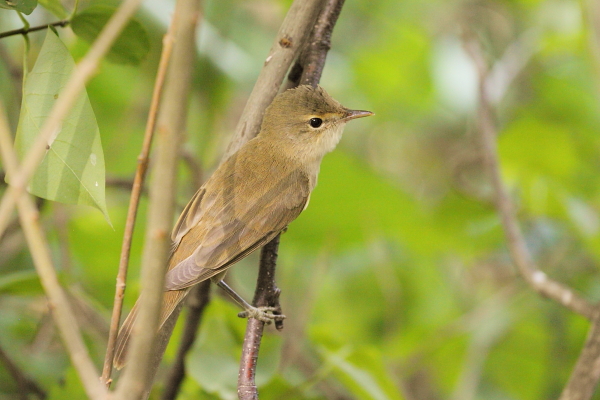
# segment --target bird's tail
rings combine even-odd
[[[115,354],[113,360],[113,364],[116,369],[120,369],[124,367],[126,360],[130,340],[138,314],[139,306],[139,298],[138,300],[123,323],[118,335],[115,348]],[[164,326],[166,321],[173,313],[179,304],[187,295],[189,288],[183,290],[171,291],[165,292],[163,297],[162,308],[159,321],[159,336],[165,334],[168,340],[169,333],[164,333]]]
[[[128,348],[128,346],[135,321],[137,319],[138,309],[139,309],[138,304],[139,300],[138,300],[123,323],[119,332],[116,343],[114,356],[113,361],[113,366],[119,370],[123,368],[125,364]]]

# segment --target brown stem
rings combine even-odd
[[[281,26],[241,116],[232,139],[228,146],[222,159],[224,161],[239,149],[245,143],[258,134],[265,110],[277,94],[285,77],[292,63],[304,45],[319,13],[323,8],[325,0],[294,0]]]
[[[330,48],[331,34],[342,8],[344,0],[327,0],[320,12],[307,45],[299,62],[300,67],[295,67],[296,73],[294,85],[301,83],[317,86],[322,73],[327,53]],[[248,321],[243,345],[238,382],[238,399],[243,400],[253,400],[258,399],[258,392],[255,380],[256,368],[261,341],[264,328],[264,323],[251,317]],[[279,291],[274,282],[280,235],[277,235],[272,241],[263,247],[261,253],[257,285],[253,301],[253,306],[271,306],[279,308]],[[283,321],[277,321],[275,325],[278,330],[283,329]],[[303,71],[300,76],[299,70]]]
[[[587,337],[586,342],[568,382],[560,396],[559,400],[587,400],[591,399],[600,378],[600,320],[597,316],[593,321]]]
[[[43,389],[41,389],[39,385],[28,377],[8,355],[0,346],[0,362],[3,364],[15,381],[20,391],[20,397],[25,400],[29,398],[28,394],[31,393],[35,394],[40,399],[46,399],[46,394]]]
[[[160,400],[175,400],[178,394],[185,375],[185,358],[195,341],[201,319],[205,308],[208,304],[210,299],[210,293],[211,281],[207,280],[197,285],[193,288],[188,296],[187,304],[188,306],[188,312],[183,333],[180,342],[175,360],[167,377],[162,395]]]
[[[479,97],[478,128],[481,136],[482,150],[484,158],[495,194],[496,205],[504,230],[509,251],[519,273],[534,291],[561,304],[572,311],[590,319],[592,323],[586,343],[579,357],[570,379],[561,395],[560,400],[590,400],[600,377],[600,343],[599,306],[592,304],[580,296],[571,288],[550,278],[536,266],[529,252],[515,214],[513,203],[501,179],[496,140],[497,133],[494,119],[492,103],[489,94],[488,69],[479,44],[475,39],[465,38],[465,46],[467,51],[475,63],[479,77]]]
[[[141,153],[138,157],[138,164],[132,188],[121,251],[115,294],[108,341],[101,381],[108,386],[110,382],[110,376],[112,372],[112,362],[114,355],[116,341],[122,309],[129,260],[134,228],[140,199],[148,164],[150,151],[154,134],[158,110],[172,48],[172,34],[167,33],[165,36],[163,49],[160,60],[146,127]]]
[[[57,26],[64,27],[70,23],[70,20],[65,19],[65,20],[58,21],[48,24],[38,26],[13,30],[0,33],[0,39],[6,37],[22,34],[25,35],[31,32],[47,29],[50,26]]]
[[[162,327],[158,336],[159,316],[162,308],[165,272],[172,243],[170,235],[175,211],[175,201],[177,189],[177,169],[183,133],[185,131],[195,53],[195,42],[196,30],[200,16],[200,0],[177,0],[172,22],[165,39],[165,46],[174,44],[172,59],[166,75],[166,84],[157,121],[157,141],[155,161],[153,169],[153,177],[149,190],[149,198],[146,235],[142,262],[143,268],[141,277],[143,292],[139,301],[139,314],[134,329],[129,356],[129,363],[122,376],[114,399],[147,399],[151,390],[153,381],[181,307],[177,307]]]
[[[319,16],[308,45],[304,50],[301,57],[301,62],[303,71],[299,84],[303,84],[316,86],[320,80],[325,63],[327,54],[331,47],[331,34],[345,1],[346,0],[333,0],[326,3],[322,13]]]
[[[255,382],[256,368],[260,346],[264,328],[264,322],[253,318],[249,318],[244,339],[238,379],[238,399],[244,400],[258,399],[258,390]],[[259,272],[257,280],[257,284],[253,301],[254,307],[269,306],[278,307],[280,290],[275,286],[275,273],[278,251],[280,235],[277,235],[273,240],[263,247],[261,251]],[[278,321],[282,323],[276,328],[283,329],[282,321]]]

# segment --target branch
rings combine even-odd
[[[311,34],[308,44],[301,57],[300,66],[303,72],[301,76],[297,76],[298,80],[295,84],[301,83],[317,86],[323,70],[327,53],[330,48],[330,42],[331,34],[345,0],[327,0],[322,9]],[[258,399],[258,392],[255,380],[256,368],[264,327],[264,322],[252,318],[248,320],[243,346],[238,381],[238,399],[243,400],[251,400]],[[261,253],[258,277],[253,303],[254,307],[267,306],[272,306],[280,309],[279,300],[280,290],[276,287],[274,279],[280,236],[278,234],[273,240],[263,247]],[[275,325],[278,330],[283,329],[283,321],[277,321]]]
[[[600,320],[597,316],[593,321],[587,337],[586,342],[568,382],[560,396],[559,400],[587,400],[591,399],[600,378]]]
[[[496,138],[497,134],[493,117],[493,109],[488,90],[488,70],[478,42],[467,38],[464,43],[467,51],[474,61],[479,75],[479,105],[478,123],[481,136],[483,155],[492,183],[495,194],[496,206],[500,215],[506,238],[508,248],[519,273],[534,291],[559,303],[574,312],[582,315],[592,321],[592,326],[589,331],[587,340],[569,380],[561,395],[560,400],[590,400],[600,377],[600,309],[577,294],[574,290],[563,284],[548,278],[546,274],[539,269],[532,260],[516,218],[512,202],[502,182],[498,158]]]
[[[331,35],[345,1],[346,0],[339,0],[335,1],[327,1],[322,13],[319,16],[307,47],[303,52],[300,58],[300,65],[303,71],[300,79],[299,84],[303,84],[315,86],[319,83],[325,64],[327,54],[331,47]]]
[[[203,313],[210,300],[210,293],[211,281],[207,280],[191,288],[187,303],[189,309],[180,343],[175,360],[167,377],[162,395],[160,400],[175,400],[178,394],[185,375],[185,357],[194,344]]]
[[[534,291],[559,303],[571,310],[592,320],[595,314],[595,307],[569,287],[550,278],[536,266],[532,259],[515,215],[514,207],[505,187],[502,181],[499,164],[496,138],[497,134],[493,114],[493,109],[487,88],[488,70],[479,45],[474,39],[466,39],[465,46],[467,51],[474,61],[479,75],[479,100],[480,104],[477,119],[478,127],[481,137],[482,153],[495,195],[495,202],[503,227],[509,251],[519,273]]]
[[[63,343],[82,382],[87,395],[92,399],[103,399],[107,390],[101,385],[97,378],[98,374],[88,352],[75,317],[65,293],[60,285],[43,230],[40,224],[38,211],[30,195],[18,196],[17,202],[20,220],[36,269],[49,302],[53,317],[59,329]],[[0,152],[7,171],[12,174],[16,172],[18,168],[17,156],[12,146],[12,139],[3,107],[0,103]]]
[[[70,20],[66,19],[64,20],[58,21],[48,24],[41,25],[33,27],[26,27],[0,33],[0,39],[7,37],[21,34],[25,35],[31,32],[43,30],[51,26],[58,27],[56,26],[64,27],[70,23]]]
[[[165,37],[165,51],[174,41],[173,58],[167,73],[167,82],[158,117],[157,130],[157,151],[150,191],[146,237],[143,256],[142,284],[143,292],[140,298],[140,313],[134,328],[128,365],[123,375],[114,399],[139,399],[148,397],[152,386],[152,382],[174,326],[180,306],[169,319],[171,323],[164,326],[161,330],[161,336],[157,338],[159,323],[159,315],[162,307],[165,271],[171,247],[170,233],[173,223],[175,207],[177,168],[183,134],[186,125],[195,53],[195,34],[200,14],[200,0],[178,0],[169,31]]]
[[[234,135],[223,156],[222,161],[227,159],[247,142],[258,134],[265,110],[277,94],[284,78],[293,61],[299,53],[310,32],[318,14],[322,8],[325,0],[295,0],[291,6],[280,28],[269,53],[236,127]]]
[[[102,30],[100,34],[86,55],[77,66],[51,111],[41,127],[39,134],[24,158],[22,164],[14,173],[11,184],[0,203],[0,237],[6,227],[13,209],[17,200],[24,192],[30,179],[37,167],[45,156],[47,143],[60,126],[63,120],[72,107],[87,82],[96,71],[101,60],[137,9],[142,0],[125,0],[119,7]]]
[[[246,331],[243,344],[242,353],[238,378],[238,399],[243,400],[258,399],[258,390],[255,382],[256,368],[261,341],[265,323],[257,319],[252,318],[248,319]],[[252,303],[255,307],[266,306],[271,306],[279,308],[279,299],[280,291],[276,286],[274,280],[280,235],[277,235],[273,240],[263,247],[261,251],[259,271],[254,298]],[[279,329],[283,329],[282,320],[279,326],[275,325]]]
[[[144,184],[157,117],[160,100],[171,54],[173,38],[171,33],[167,33],[163,40],[163,48],[160,60],[147,122],[141,152],[138,158],[138,163],[133,183],[122,244],[116,287],[107,348],[101,380],[106,386],[110,385],[110,376],[112,372],[112,364],[122,309],[131,247],[139,203]]]

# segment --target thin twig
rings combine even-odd
[[[26,27],[0,33],[0,39],[7,37],[21,34],[25,35],[31,32],[43,30],[51,26],[58,27],[56,26],[64,27],[70,23],[70,20],[66,19],[64,20],[58,21],[48,24],[32,27]]]
[[[467,38],[465,42],[466,49],[476,65],[479,77],[479,96],[478,129],[481,136],[481,149],[495,195],[495,202],[504,230],[509,251],[518,271],[523,278],[536,292],[557,302],[569,309],[591,320],[595,317],[595,307],[569,287],[550,278],[536,266],[532,259],[515,215],[514,207],[507,191],[502,181],[499,164],[496,139],[497,135],[492,107],[488,92],[488,69],[479,45],[475,40]]]
[[[165,48],[175,42],[172,57],[166,76],[166,83],[157,120],[157,146],[149,199],[146,236],[142,261],[142,282],[143,292],[139,301],[139,315],[134,326],[128,365],[121,379],[115,398],[124,400],[143,398],[147,398],[150,393],[154,376],[160,363],[180,307],[175,310],[169,319],[172,324],[161,327],[161,334],[158,338],[159,314],[162,308],[165,271],[172,243],[169,233],[172,227],[176,201],[177,168],[183,134],[185,130],[191,86],[194,57],[196,27],[200,18],[200,0],[178,0],[170,27],[165,39]]]
[[[132,188],[121,251],[116,287],[107,348],[101,381],[109,386],[117,335],[122,309],[130,253],[134,230],[140,198],[148,165],[150,151],[156,124],[161,95],[163,89],[172,48],[173,37],[168,31],[163,40],[163,48],[159,64],[144,137]]]
[[[92,399],[103,399],[106,391],[97,379],[98,374],[85,345],[81,332],[66,295],[59,283],[44,233],[39,220],[39,213],[30,195],[26,194],[17,198],[20,222],[23,228],[34,263],[36,269],[48,298],[53,317],[60,331],[63,342],[74,366],[79,375],[87,395]],[[9,173],[14,174],[18,168],[17,156],[12,146],[12,139],[2,103],[0,105],[0,151],[6,168]]]
[[[302,83],[317,86],[322,74],[327,52],[330,48],[330,40],[333,29],[345,0],[327,0],[320,12],[316,23],[312,31],[308,44],[303,52],[300,66],[303,73],[294,84]],[[253,400],[258,399],[258,392],[255,380],[256,368],[261,341],[264,328],[264,322],[252,318],[248,320],[243,346],[238,379],[238,399],[243,400]],[[261,253],[258,277],[253,303],[254,307],[265,306],[271,306],[280,309],[279,300],[280,291],[275,284],[275,273],[280,235],[277,235],[272,241],[263,247]],[[283,321],[277,321],[275,325],[278,330],[283,329]]]
[[[195,341],[199,326],[204,310],[210,299],[210,293],[211,281],[207,280],[195,286],[190,292],[187,303],[188,309],[188,313],[177,353],[165,383],[163,392],[161,396],[161,400],[175,400],[178,394],[185,375],[185,358]]]
[[[13,378],[20,391],[20,397],[25,400],[29,399],[29,393],[33,393],[40,399],[45,399],[46,395],[45,391],[23,371],[19,367],[0,346],[0,362],[2,363]]]
[[[0,236],[5,229],[17,199],[23,194],[31,177],[45,155],[47,145],[51,140],[52,135],[59,129],[61,123],[72,107],[87,82],[96,71],[101,60],[108,51],[129,20],[140,5],[141,0],[125,0],[119,7],[104,27],[96,40],[86,55],[77,66],[65,86],[58,99],[42,126],[39,134],[24,158],[19,168],[12,176],[11,185],[0,202]]]

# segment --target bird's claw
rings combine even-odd
[[[280,308],[276,307],[270,307],[264,306],[262,307],[254,307],[250,308],[238,313],[238,317],[243,318],[253,318],[261,321],[269,325],[272,321],[280,321],[284,320],[287,316],[280,314],[275,314],[275,312],[280,312]]]

